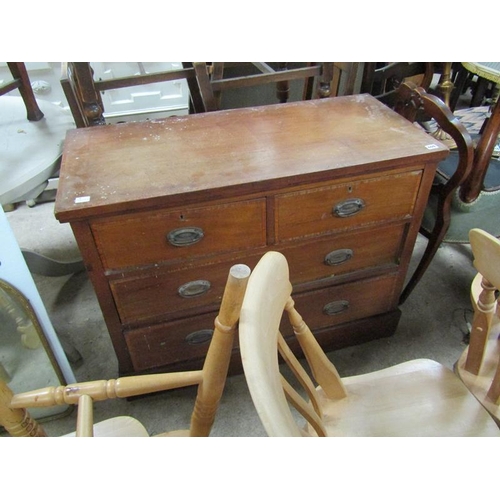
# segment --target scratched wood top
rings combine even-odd
[[[144,209],[172,203],[195,203],[207,197],[236,196],[252,193],[261,188],[263,182],[273,190],[299,182],[304,175],[317,182],[342,174],[362,165],[365,170],[386,167],[401,158],[408,162],[440,160],[448,154],[447,148],[369,95],[350,96],[223,111],[155,120],[94,127],[69,131],[65,143],[55,210],[57,218],[64,222],[96,215],[109,214],[131,209]]]

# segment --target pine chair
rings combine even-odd
[[[500,289],[500,240],[479,229],[472,229],[470,233],[470,242],[474,258],[474,266],[478,271],[471,287],[471,299],[475,314],[471,329],[469,344],[460,357],[455,367],[456,372],[467,387],[500,425],[500,308],[497,296]]]
[[[273,436],[500,436],[500,430],[494,421],[451,370],[434,361],[423,359],[407,362],[375,372],[342,379],[293,305],[287,260],[279,252],[267,252],[252,272],[243,303],[239,326],[240,347],[245,376],[253,401],[267,434]],[[315,387],[311,379],[279,332],[284,310],[288,317],[314,378],[319,385]],[[296,388],[280,374],[278,351],[300,383]],[[304,428],[299,428],[300,415],[308,422]],[[307,396],[307,400],[299,393],[300,385]],[[293,412],[286,400],[292,404]]]
[[[46,436],[45,432],[39,424],[31,418],[26,408],[40,406],[51,406],[65,403],[78,405],[78,412],[75,436],[80,437],[104,437],[115,436],[148,437],[147,429],[138,421],[128,416],[117,417],[95,424],[93,422],[93,402],[119,397],[125,398],[194,385],[199,385],[189,430],[167,432],[158,436],[208,436],[211,429],[226,380],[233,345],[234,335],[250,271],[246,265],[234,265],[230,270],[210,345],[202,370],[172,373],[132,376],[106,381],[105,380],[72,384],[65,387],[49,387],[20,394],[13,395],[7,385],[0,379],[0,424],[13,436]]]

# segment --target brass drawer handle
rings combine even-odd
[[[213,334],[213,330],[207,329],[201,329],[203,330],[196,331],[189,334],[185,338],[186,342],[191,345],[197,345],[209,342],[211,339]]]
[[[323,313],[329,316],[333,316],[347,311],[349,307],[349,301],[345,300],[340,300],[338,301],[330,302],[323,307]]]
[[[365,207],[365,203],[363,199],[359,198],[354,198],[352,199],[348,199],[338,203],[339,204],[335,205],[332,211],[335,216],[340,217],[349,217],[355,215],[361,211]]]
[[[200,296],[208,292],[211,287],[211,283],[206,280],[194,280],[196,281],[191,281],[184,284],[179,287],[178,290],[179,295],[184,298],[191,298]]]
[[[180,228],[170,231],[167,236],[167,239],[170,244],[177,247],[182,247],[192,245],[200,241],[204,237],[204,233],[202,229],[197,227],[187,227],[183,228]]]
[[[343,263],[347,261],[352,258],[354,254],[353,250],[349,249],[338,249],[327,254],[324,259],[324,263],[329,266],[335,266]]]

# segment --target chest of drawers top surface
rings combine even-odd
[[[350,167],[362,166],[366,171],[391,165],[392,161],[419,162],[430,161],[435,162],[447,155],[447,148],[369,95],[350,96],[183,116],[154,121],[136,122],[71,130],[66,138],[56,203],[56,217],[63,222],[99,215],[116,213],[122,210],[153,208],[159,203],[195,203],[225,196],[245,195],[257,192],[265,183],[266,189],[278,189],[300,183],[303,175],[311,181],[322,181],[340,169],[346,174]]]

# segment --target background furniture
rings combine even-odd
[[[303,80],[302,91],[299,95],[299,100],[309,100],[314,97],[329,97],[331,93],[331,82],[333,78],[333,63],[271,63],[257,62],[251,63],[195,62],[183,64],[193,66],[196,74],[197,83],[203,104],[203,111],[214,111],[220,109],[227,109],[227,106],[221,106],[221,98],[224,91],[244,88],[246,90],[250,87],[260,87],[271,84],[276,86],[276,96],[274,101],[267,102],[260,97],[253,105],[284,103],[288,101],[290,96],[290,81]],[[232,75],[227,75],[228,70],[235,69],[240,70]],[[229,107],[242,107],[240,105]],[[247,102],[248,97],[242,102]],[[242,71],[246,65],[246,71]]]
[[[426,248],[417,266],[407,284],[401,296],[401,302],[405,301],[425,272],[443,240],[451,224],[453,196],[471,173],[474,152],[471,138],[465,128],[444,103],[438,98],[429,94],[423,89],[410,82],[401,84],[397,92],[394,105],[396,111],[413,123],[424,113],[427,119],[432,118],[441,132],[451,137],[457,149],[459,161],[452,175],[444,182],[439,180],[439,172],[437,176],[437,181],[433,183],[429,201],[425,213],[429,214],[432,210],[433,221],[432,225],[422,225],[420,231],[428,240]],[[438,164],[438,169],[443,163]],[[431,137],[437,137],[434,133]]]
[[[199,93],[193,68],[174,69],[150,73],[144,72],[142,74],[104,79],[95,79],[94,71],[89,62],[64,62],[62,71],[61,84],[76,124],[78,128],[105,124],[106,120],[104,116],[105,109],[101,93],[122,88],[133,87],[162,82],[171,82],[181,79],[186,79],[189,87],[191,108],[193,112],[200,112],[204,110]]]
[[[491,114],[478,129],[474,127],[475,114],[482,115],[484,109],[476,108],[456,111],[455,114],[468,130],[473,140],[474,146],[473,158],[469,172],[453,193],[450,209],[450,224],[442,241],[450,243],[467,243],[469,239],[469,231],[474,228],[480,228],[495,236],[500,236],[500,220],[498,213],[500,206],[500,160],[493,158],[493,151],[498,142],[500,130],[500,99],[492,105]],[[436,183],[447,183],[456,175],[457,163],[465,161],[462,151],[453,151],[447,160],[438,166]],[[430,230],[434,225],[436,218],[436,197],[431,193],[428,208],[424,215],[422,226],[424,231]],[[500,72],[493,68],[488,69],[491,78],[500,82]]]
[[[500,106],[498,102],[492,107],[491,115],[480,129],[475,129],[477,117],[483,115],[482,108],[460,110],[452,114],[448,105],[453,90],[452,63],[442,63],[441,76],[438,87],[445,101],[433,96],[423,88],[409,81],[402,84],[401,69],[396,79],[397,91],[391,85],[388,100],[384,94],[377,97],[385,102],[390,102],[395,109],[407,118],[424,126],[432,136],[454,148],[449,157],[439,163],[435,180],[424,215],[420,232],[428,238],[427,248],[401,296],[401,302],[405,301],[422,276],[441,243],[469,243],[468,234],[472,228],[479,227],[496,236],[500,235],[500,219],[497,215],[500,208],[500,161],[491,157],[500,131]],[[371,91],[377,93],[376,81],[386,72],[390,75],[402,65],[411,66],[407,63],[394,63],[370,72],[370,63],[365,68],[365,85],[372,85]],[[429,63],[423,80],[428,83],[434,69]],[[497,72],[494,68],[488,68],[489,79],[494,79]],[[380,74],[375,79],[378,70]],[[367,79],[372,74],[372,80]]]
[[[470,88],[471,96],[470,107],[479,107],[483,105],[488,101],[496,102],[500,88],[497,74],[500,68],[500,62],[464,62],[462,63],[454,63],[456,77],[453,79],[454,87],[454,101],[457,101],[460,95]],[[452,102],[452,110],[455,110]]]
[[[371,96],[350,96],[192,115],[151,122],[136,122],[72,130],[67,141],[55,211],[58,221],[70,222],[97,295],[119,362],[120,373],[199,367],[205,355],[214,310],[218,309],[223,283],[223,272],[233,262],[243,262],[251,268],[269,248],[281,250],[293,264],[297,300],[308,313],[308,321],[324,348],[332,349],[392,334],[400,317],[398,302],[437,162],[447,155],[447,149]],[[234,352],[232,369],[241,369],[238,353]]]
[[[58,106],[42,99],[35,99],[24,63],[7,63],[12,75],[12,80],[0,86],[0,203],[4,206],[10,206],[22,200],[32,204],[44,191],[50,179],[57,176],[66,131],[75,127],[71,115]],[[19,89],[20,96],[3,95]]]
[[[21,392],[37,388],[37,383],[54,384],[75,383],[75,378],[62,345],[56,333],[40,295],[2,208],[0,207],[0,311],[2,323],[0,349],[0,363],[3,367],[4,380],[8,381],[15,391]],[[38,419],[66,412],[64,406],[47,410],[40,410],[35,413]],[[20,336],[22,332],[29,332],[30,335],[38,337],[38,342],[30,342],[28,348],[22,346]]]
[[[435,63],[415,62],[396,62],[386,63],[364,62],[363,75],[361,86],[361,93],[369,93],[388,106],[393,107],[397,96],[397,90],[400,85],[405,82],[411,81],[426,90],[428,90],[431,84],[434,75],[435,67]]]
[[[189,372],[136,376],[107,381],[97,381],[78,383],[65,387],[49,387],[15,395],[4,382],[0,379],[0,422],[12,436],[45,436],[45,432],[30,416],[26,409],[32,407],[48,407],[59,404],[74,404],[78,406],[77,428],[75,435],[79,437],[102,437],[113,436],[148,437],[148,432],[141,423],[130,417],[118,417],[94,424],[93,419],[93,402],[119,397],[129,397],[193,385],[198,385],[198,391],[189,429],[185,431],[176,431],[165,433],[160,436],[183,436],[208,437],[224,387],[237,324],[250,270],[246,265],[236,265],[231,267],[222,299],[220,311],[214,323],[214,332],[202,370]]]
[[[249,281],[241,312],[239,332],[241,354],[245,375],[254,404],[268,435],[274,437],[297,437],[305,435],[332,436],[500,436],[500,430],[493,420],[452,371],[436,362],[424,359],[411,361],[375,372],[342,379],[328,359],[294,305],[287,261],[279,252],[269,252],[256,264]],[[314,383],[288,347],[280,332],[284,330],[282,317],[285,310],[318,387]],[[294,385],[281,375],[278,360],[278,352],[300,383]],[[288,404],[290,403],[307,422],[307,428],[300,429]]]
[[[470,242],[474,257],[474,266],[478,271],[471,287],[471,299],[474,309],[474,318],[471,328],[469,345],[457,362],[455,369],[462,381],[493,417],[500,426],[500,309],[498,300],[496,295],[500,289],[500,241],[479,228],[470,231]]]

